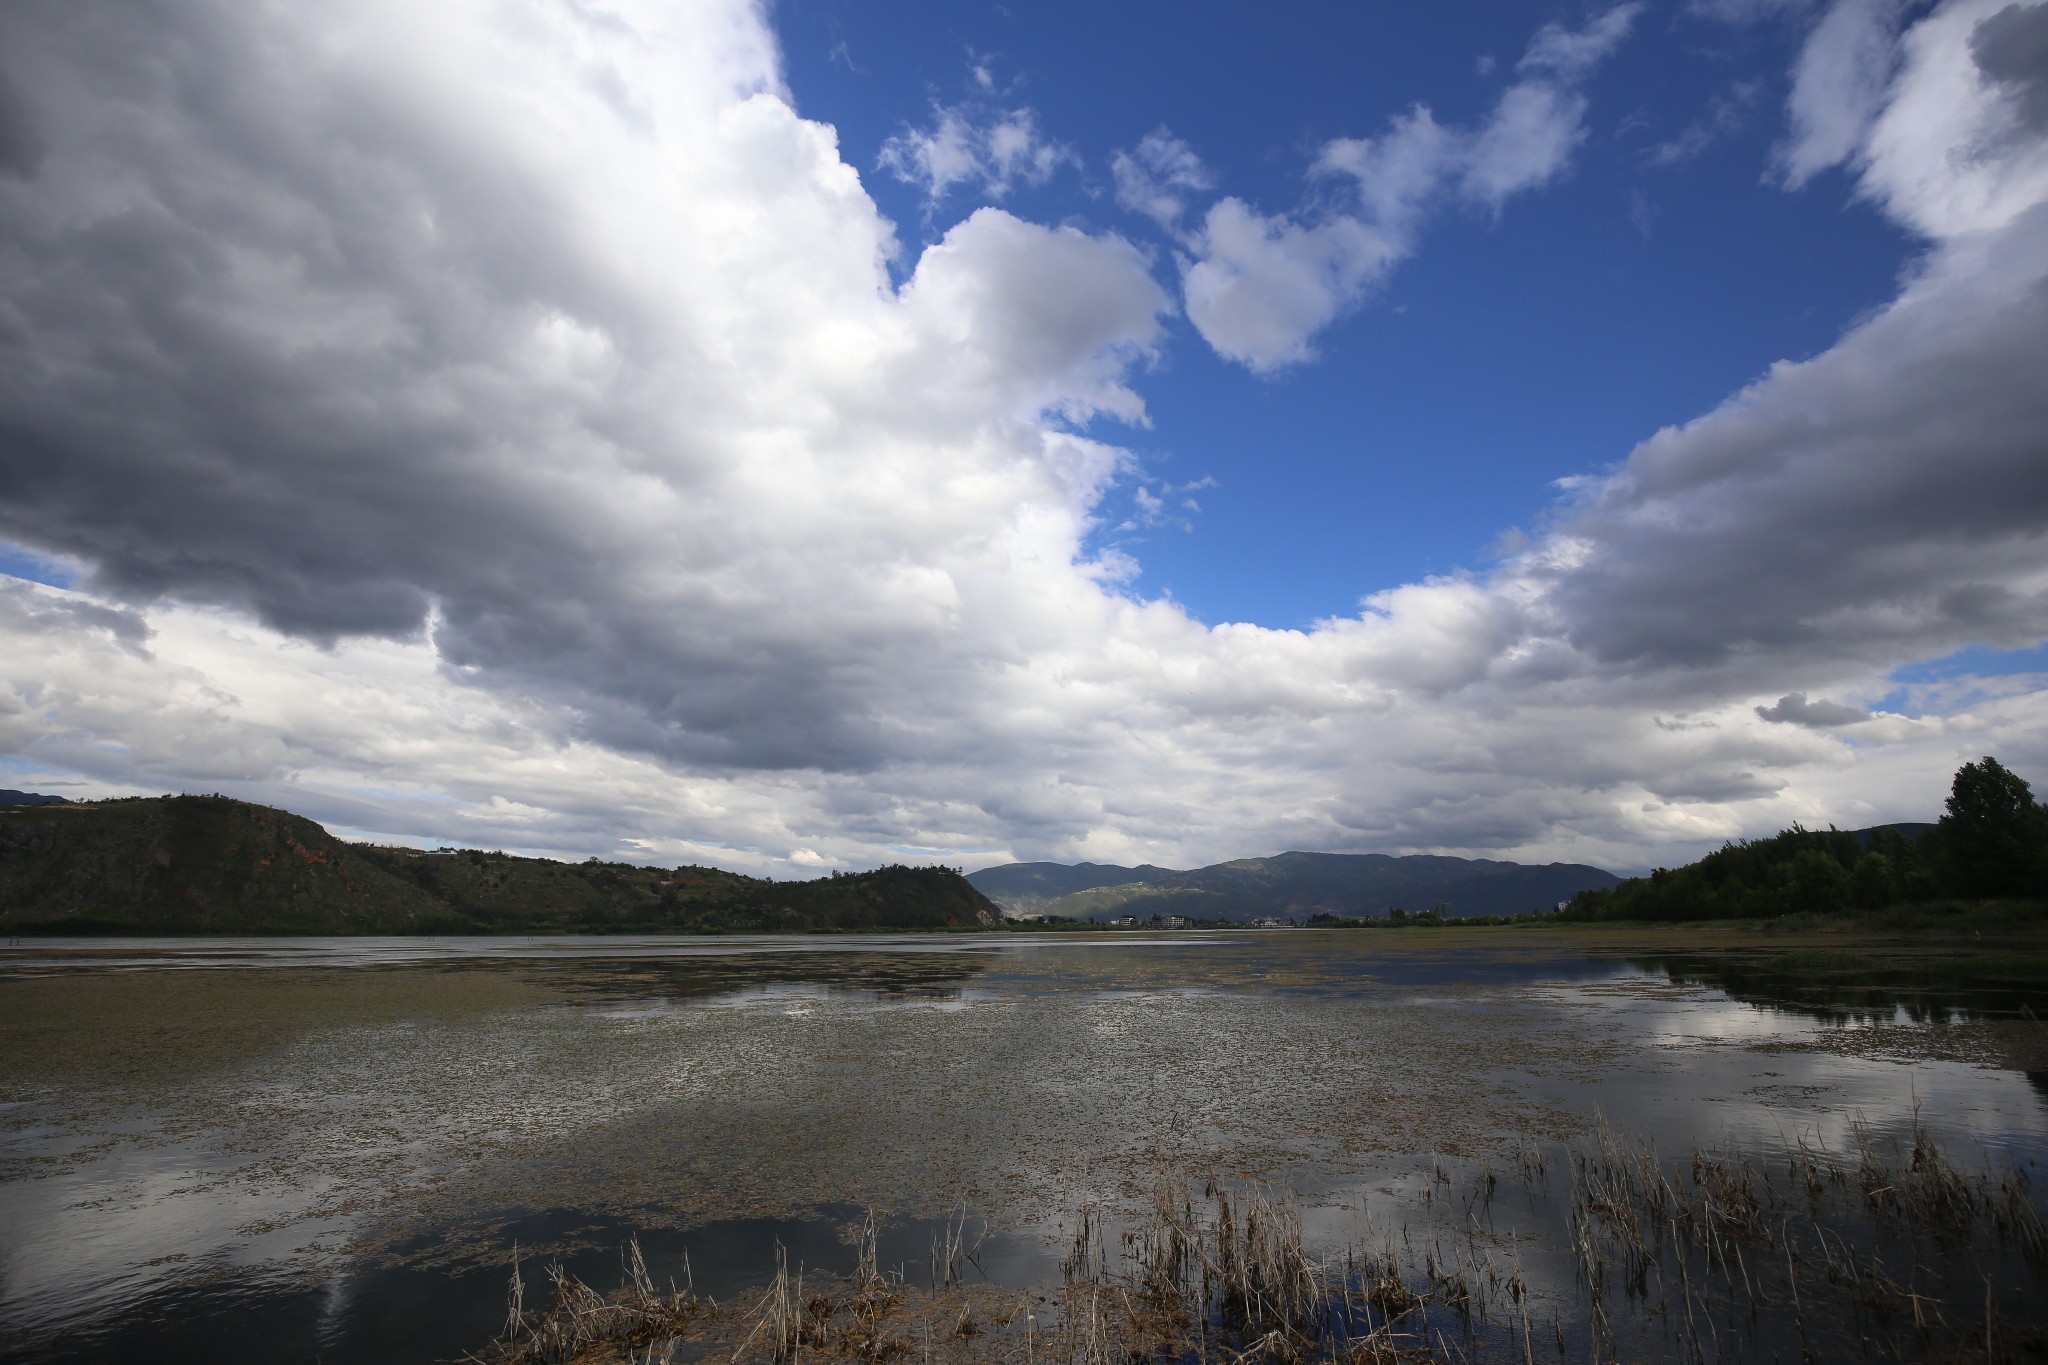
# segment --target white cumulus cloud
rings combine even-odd
[[[1380,232],[1356,219],[1342,216],[1306,225],[1285,217],[1266,217],[1235,197],[1211,206],[1198,239],[1200,253],[1185,270],[1183,285],[1187,315],[1217,353],[1264,373],[1311,357],[1310,339],[1338,316],[1400,251]]]
[[[1933,238],[2006,230],[2048,196],[2048,4],[1968,0],[1946,6],[1914,26],[1901,39],[1900,69],[1889,101],[1869,126],[1860,188],[1905,224]]]
[[[1338,138],[1324,144],[1313,167],[1318,176],[1346,178],[1355,188],[1356,210],[1266,215],[1235,197],[1212,205],[1199,230],[1188,238],[1184,290],[1189,320],[1218,353],[1265,374],[1313,357],[1313,337],[1358,302],[1395,262],[1413,251],[1426,214],[1445,198],[1498,213],[1509,198],[1553,181],[1567,170],[1573,152],[1586,137],[1587,99],[1578,86],[1625,38],[1642,6],[1624,3],[1576,30],[1552,24],[1539,31],[1517,68],[1519,78],[1503,91],[1485,121],[1470,129],[1444,126],[1424,105],[1410,109],[1377,138]]]
[[[1778,151],[1779,167],[1787,184],[1797,189],[1816,174],[1849,160],[1859,148],[1882,103],[1896,57],[1894,38],[1904,10],[1900,0],[1836,0],[1810,32],[1796,64],[1788,103],[1789,135]]]
[[[1133,150],[1115,152],[1111,164],[1118,203],[1128,210],[1144,214],[1170,230],[1177,226],[1189,195],[1213,190],[1216,178],[1190,146],[1163,127],[1145,136]]]
[[[1043,136],[1034,110],[1028,108],[1006,109],[973,103],[956,106],[936,106],[929,128],[904,128],[883,144],[879,165],[903,182],[921,187],[931,205],[939,204],[955,187],[969,187],[990,198],[1004,198],[1017,184],[1042,185],[1075,156],[1070,149]]]

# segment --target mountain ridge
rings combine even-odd
[[[423,850],[345,843],[305,816],[218,796],[168,796],[0,807],[0,929],[19,934],[418,934],[570,932],[786,932],[983,928],[1000,924],[1000,911],[956,872],[943,868],[888,867],[804,882],[774,882],[708,867],[654,868],[589,859],[581,865],[479,850]]]
[[[1437,855],[1335,854],[1296,850],[1261,858],[1238,859],[1189,870],[1090,864],[1012,863],[968,874],[967,880],[1012,915],[1055,915],[1078,919],[1099,919],[1125,913],[1179,915],[1192,919],[1301,918],[1322,914],[1353,918],[1384,914],[1395,907],[1419,912],[1444,905],[1452,917],[1519,914],[1552,909],[1584,890],[1611,888],[1623,879],[1591,865],[1556,863],[1538,865]],[[1059,888],[1069,880],[1078,884],[1055,895],[1032,894],[1028,887]],[[1063,880],[1061,869],[1081,875]],[[1115,881],[1113,873],[1139,874]]]

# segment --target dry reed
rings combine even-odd
[[[657,1291],[634,1242],[623,1253],[621,1290],[606,1298],[554,1267],[548,1305],[529,1311],[516,1261],[505,1332],[478,1358],[489,1365],[722,1358],[733,1365],[902,1360],[907,1365],[1386,1365],[1441,1361],[1534,1363],[1539,1354],[1594,1361],[1770,1361],[1873,1358],[2019,1361],[2048,1346],[2040,1321],[2001,1316],[2000,1304],[2040,1303],[2048,1240],[2032,1184],[2018,1167],[1966,1175],[1918,1123],[1899,1145],[1857,1130],[1850,1154],[1795,1140],[1777,1157],[1699,1150],[1676,1162],[1598,1122],[1586,1140],[1561,1154],[1572,1176],[1568,1193],[1546,1194],[1552,1156],[1526,1143],[1506,1167],[1529,1197],[1503,1212],[1492,1197],[1501,1177],[1488,1164],[1456,1177],[1432,1160],[1429,1188],[1455,1187],[1379,1242],[1319,1258],[1307,1247],[1300,1208],[1290,1193],[1212,1182],[1198,1199],[1176,1182],[1161,1182],[1144,1212],[1120,1226],[1091,1206],[1074,1217],[1058,1284],[1029,1291],[966,1283],[980,1262],[964,1208],[943,1224],[921,1290],[878,1269],[874,1214],[858,1230],[853,1275],[826,1283],[778,1250],[775,1276],[754,1301],[723,1310],[685,1290]]]

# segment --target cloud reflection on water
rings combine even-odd
[[[0,1327],[46,1329],[86,1300],[116,1317],[172,1294],[208,1295],[195,1269],[292,1265],[320,1281],[390,1275],[377,1290],[322,1291],[346,1321],[321,1352],[338,1362],[398,1286],[440,1283],[448,1264],[483,1268],[540,1226],[643,1230],[680,1243],[695,1229],[851,1202],[929,1218],[961,1196],[1028,1240],[1085,1200],[1121,1208],[1164,1166],[1288,1182],[1305,1193],[1318,1228],[1413,1197],[1419,1160],[1482,1160],[1510,1141],[1580,1132],[1596,1113],[1676,1154],[1696,1143],[1802,1137],[1842,1151],[1857,1124],[1893,1130],[1919,1112],[1955,1141],[2039,1153],[2048,1107],[2021,1075],[1953,1060],[1859,1054],[1858,1031],[1639,966],[1531,944],[1507,951],[1381,934],[1298,934],[1167,939],[1063,938],[199,945],[35,945],[0,980],[0,1026],[25,1043],[2,1064],[0,1224],[8,1227]]]

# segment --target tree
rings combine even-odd
[[[2043,812],[2034,799],[2029,784],[1988,755],[1977,763],[1965,763],[1956,773],[1939,828],[1941,844],[1955,889],[1966,895],[1983,897],[2025,895],[2037,891],[2047,833]]]
[[[1888,907],[1900,899],[1898,876],[1892,860],[1885,852],[1871,851],[1863,855],[1854,866],[1851,881],[1851,897],[1859,909],[1872,910]]]
[[[1809,846],[1798,850],[1778,871],[1786,896],[1783,910],[1833,913],[1847,908],[1850,898],[1851,876],[1841,863],[1822,848]]]

